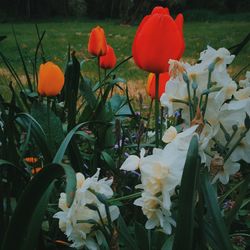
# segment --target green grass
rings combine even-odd
[[[92,28],[98,25],[102,26],[105,30],[108,43],[113,47],[117,55],[118,62],[131,55],[131,48],[133,40],[137,27],[120,25],[118,21],[91,21],[65,21],[39,22],[38,24],[40,31],[46,30],[46,34],[43,40],[43,45],[47,59],[53,61],[64,68],[67,55],[67,49],[68,43],[75,50],[80,61],[88,59],[89,57],[87,50],[88,35]],[[193,22],[185,23],[184,28],[186,47],[184,55],[184,60],[191,62],[199,59],[199,53],[209,45],[215,48],[224,47],[228,48],[240,42],[246,35],[249,31],[250,22],[235,22],[226,21],[224,22],[211,23],[205,22]],[[20,45],[27,61],[34,56],[37,40],[35,25],[31,23],[18,23],[14,25],[17,36]],[[22,75],[21,62],[14,40],[10,24],[5,24],[0,24],[0,35],[7,35],[7,39],[0,42],[0,49],[10,60]],[[140,80],[145,81],[147,75],[148,74],[137,68],[132,59],[117,71],[117,75],[128,80],[136,81]],[[250,47],[248,44],[235,60],[232,66],[232,71],[236,72],[247,64],[250,58]],[[93,60],[87,60],[82,67],[83,73],[87,76],[96,78],[96,62]],[[0,61],[0,77],[3,72],[4,65]],[[4,80],[0,78],[0,88]]]

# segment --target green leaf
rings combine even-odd
[[[200,166],[200,160],[198,152],[198,136],[194,135],[190,143],[184,168],[180,189],[178,209],[178,214],[176,232],[173,247],[174,250],[192,250],[193,244],[194,215],[195,213],[195,203],[197,195],[197,180],[199,172]]]
[[[204,171],[201,176],[201,185],[202,191],[207,209],[207,215],[210,219],[209,220],[213,229],[212,232],[214,241],[219,248],[219,249],[232,250],[232,246],[229,237],[227,229],[225,225],[225,223],[221,215],[221,212],[218,203],[216,194],[214,189],[212,185],[209,180],[208,173],[207,171]]]
[[[42,128],[40,124],[30,115],[25,113],[20,113],[16,115],[16,121],[23,129],[28,130],[28,129],[31,123],[31,134],[42,153],[44,158],[47,163],[52,161],[52,154],[47,142],[46,138],[45,133]]]
[[[58,116],[57,117],[51,109],[48,110],[46,106],[38,102],[34,102],[31,109],[31,114],[41,126],[46,135],[47,140],[49,144],[51,150],[54,154],[56,152],[64,138],[63,127],[62,129],[62,124]]]
[[[115,163],[113,159],[106,151],[102,151],[101,154],[102,159],[104,160],[110,169],[116,172],[117,172],[117,169],[115,167]]]
[[[51,185],[56,179],[66,175],[66,184],[67,205],[70,207],[74,199],[75,192],[76,188],[76,176],[74,170],[69,166],[62,165],[56,164],[50,164],[45,167],[37,174],[33,178],[29,183],[23,192],[19,200],[16,208],[11,219],[10,223],[3,242],[2,249],[7,250],[20,249],[24,250],[35,249],[37,240],[38,232],[36,231],[40,229],[41,222],[41,218],[44,214],[46,206],[48,201],[48,197],[52,188]],[[26,243],[25,239],[29,239],[34,238],[30,244]],[[39,218],[34,219],[34,214],[39,215]]]
[[[148,238],[148,230],[146,230],[144,226],[137,222],[135,224],[135,234],[138,248],[141,249],[146,250],[150,250],[150,248]]]
[[[171,236],[169,236],[164,243],[161,249],[162,250],[168,250],[172,249],[173,245],[174,237],[173,235]]]
[[[87,124],[88,123],[83,123],[79,124],[72,129],[67,135],[64,139],[59,148],[53,160],[53,163],[59,163],[61,162],[66,151],[69,144],[72,139],[72,138],[75,134],[79,128]]]
[[[10,162],[5,160],[0,159],[0,167],[4,167],[8,170],[13,169],[19,174],[20,174],[20,177],[24,178],[26,180],[30,179],[29,178],[26,171],[22,168],[16,166]]]
[[[84,97],[87,102],[87,103],[91,110],[95,110],[94,109],[96,106],[97,100],[92,89],[91,84],[88,78],[82,77],[79,87],[80,92],[83,97]]]
[[[118,229],[120,233],[120,237],[122,238],[126,245],[128,249],[134,250],[138,250],[137,246],[136,248],[136,243],[132,236],[131,237],[131,233],[128,228],[124,220],[121,215],[120,215],[117,222],[118,222]]]

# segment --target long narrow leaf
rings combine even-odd
[[[182,178],[181,183],[179,199],[179,203],[177,225],[176,232],[173,247],[174,250],[192,250],[193,242],[194,215],[195,209],[195,201],[197,193],[197,177],[199,173],[200,165],[200,161],[198,153],[198,136],[194,135],[190,143],[185,164]]]
[[[205,202],[207,209],[207,215],[210,217],[211,223],[213,230],[213,236],[215,243],[216,241],[217,246],[221,246],[220,250],[221,249],[228,250],[232,250],[232,246],[230,241],[228,232],[223,219],[221,215],[221,213],[216,196],[215,190],[213,189],[212,185],[209,180],[207,171],[203,171],[205,172],[201,175],[201,186]]]
[[[48,199],[45,199],[45,195],[49,195],[48,191],[51,187],[51,183],[56,179],[66,175],[67,186],[66,187],[67,201],[67,205],[70,207],[73,201],[75,193],[76,187],[76,178],[74,170],[69,166],[62,165],[58,164],[51,164],[44,168],[37,174],[34,177],[27,186],[21,196],[18,203],[13,215],[7,231],[5,237],[2,247],[2,250],[24,249],[25,243],[26,245],[25,239],[32,236],[37,237],[37,231],[32,231],[29,229],[34,228],[38,229],[41,224],[41,219],[34,220],[33,213],[37,213],[42,201],[43,201],[42,210],[39,216],[42,216],[44,212],[44,208]]]

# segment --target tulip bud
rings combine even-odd
[[[104,69],[111,69],[115,67],[116,61],[116,56],[114,51],[112,47],[108,45],[107,46],[107,53],[105,55],[101,56],[100,57],[100,67]]]
[[[40,65],[38,80],[38,91],[40,95],[47,96],[55,96],[59,94],[63,87],[64,83],[64,75],[60,68],[55,64],[51,62],[50,62],[45,63]]]
[[[149,96],[153,99],[155,99],[155,84],[156,79],[155,74],[151,73],[148,76],[147,85],[146,90]],[[159,75],[159,92],[158,96],[160,100],[160,98],[165,91],[166,84],[170,77],[168,72],[167,72]]]
[[[98,57],[101,56],[105,55],[107,52],[107,44],[105,35],[104,31],[101,27],[97,26],[98,27],[93,28],[90,34],[89,40],[88,43],[88,52],[93,55]]]

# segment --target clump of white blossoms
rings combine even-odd
[[[227,49],[223,48],[216,50],[208,46],[208,48],[200,54],[199,63],[192,65],[178,61],[170,60],[170,73],[171,77],[166,86],[165,92],[161,98],[161,104],[168,108],[168,113],[171,117],[176,110],[182,110],[182,116],[186,126],[190,126],[197,115],[198,111],[204,127],[200,133],[200,153],[202,162],[207,164],[208,167],[216,168],[216,172],[212,168],[210,172],[214,175],[213,182],[219,180],[224,184],[228,183],[230,175],[235,174],[240,168],[239,160],[243,160],[249,163],[250,161],[249,153],[250,149],[250,135],[249,128],[245,125],[246,116],[250,114],[250,72],[246,72],[246,79],[236,82],[231,78],[227,70],[227,65],[233,62],[234,56]],[[211,160],[219,155],[222,159],[222,164],[211,164]]]
[[[82,173],[76,173],[77,183],[77,188],[75,196],[73,203],[70,208],[67,206],[66,197],[66,193],[61,193],[59,201],[59,207],[62,211],[57,212],[53,217],[59,219],[59,225],[60,229],[64,232],[68,239],[68,240],[73,242],[71,247],[80,248],[84,246],[91,250],[98,249],[102,242],[103,237],[101,231],[94,228],[95,224],[92,222],[95,222],[103,226],[102,223],[107,224],[108,222],[107,216],[107,212],[103,203],[99,201],[95,193],[103,195],[107,198],[111,198],[113,195],[113,191],[111,188],[112,181],[105,178],[98,180],[100,171],[99,168],[95,175],[91,177],[86,179]],[[112,223],[119,215],[119,208],[116,206],[109,206],[109,209]],[[95,206],[99,211],[91,209],[88,205]]]
[[[161,227],[166,234],[171,234],[172,225],[175,226],[175,222],[171,217],[171,197],[175,192],[176,186],[180,184],[188,148],[190,141],[198,126],[196,125],[178,134],[175,132],[177,131],[169,132],[167,137],[170,143],[162,149],[155,148],[152,155],[145,156],[145,149],[141,150],[140,158],[134,155],[129,156],[121,166],[120,170],[133,171],[139,169],[141,174],[141,183],[135,187],[142,190],[141,197],[134,201],[135,205],[142,207],[143,214],[148,218],[145,227],[148,229],[152,229],[156,227]]]
[[[171,216],[171,197],[175,192],[176,186],[180,184],[188,149],[192,137],[196,132],[199,136],[199,154],[201,159],[201,163],[209,168],[212,178],[212,182],[220,181],[224,184],[228,183],[230,176],[236,173],[240,168],[239,160],[243,160],[250,163],[250,134],[249,130],[250,126],[250,78],[250,72],[246,73],[246,80],[242,80],[238,83],[231,78],[227,70],[227,66],[233,61],[234,57],[227,49],[223,48],[216,50],[208,46],[207,50],[203,51],[200,55],[199,63],[192,65],[178,61],[170,60],[170,78],[166,85],[165,93],[161,97],[161,105],[167,108],[168,114],[167,119],[174,115],[177,111],[181,111],[181,116],[184,121],[182,125],[185,129],[179,134],[174,126],[170,126],[165,132],[162,139],[167,145],[162,149],[155,148],[152,155],[145,156],[146,152],[143,148],[139,157],[135,155],[130,155],[121,166],[121,170],[132,171],[139,170],[141,174],[141,183],[136,187],[142,190],[141,197],[135,200],[134,204],[141,207],[144,214],[148,219],[145,226],[148,230],[157,227],[161,227],[165,233],[170,234],[175,222]]]

